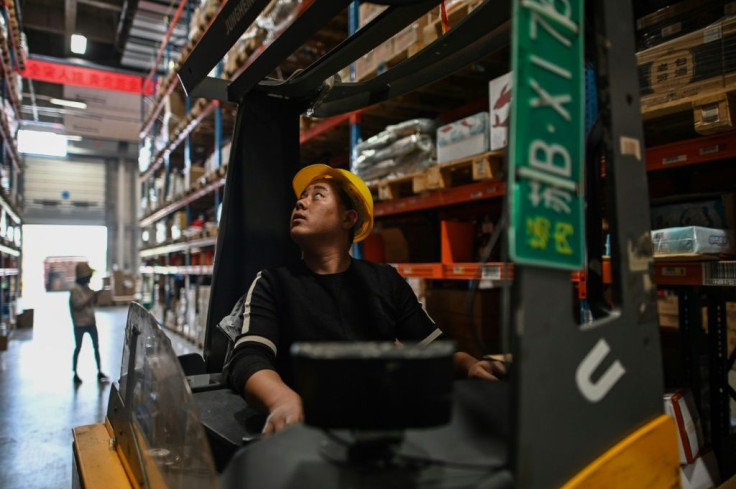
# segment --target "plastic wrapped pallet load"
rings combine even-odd
[[[376,180],[390,175],[399,176],[424,170],[429,165],[434,162],[434,141],[432,137],[437,125],[431,119],[412,119],[395,125],[387,126],[385,130],[355,146],[351,170],[366,180]]]
[[[695,226],[669,228],[652,231],[651,237],[654,255],[705,254],[730,254],[734,252],[733,239],[733,232],[729,230],[714,229]]]
[[[488,126],[489,112],[481,112],[437,128],[437,163],[443,163],[482,153],[487,152],[490,146],[490,132]]]

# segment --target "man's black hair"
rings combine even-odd
[[[335,187],[337,188],[340,200],[344,207],[348,210],[357,210],[354,200],[350,196],[347,190],[338,182],[334,182],[336,183]],[[348,241],[349,245],[352,245],[354,238],[357,225],[361,220],[360,212],[358,212],[358,219],[355,224],[350,228],[349,233],[349,237]]]

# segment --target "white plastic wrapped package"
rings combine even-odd
[[[421,148],[417,148],[405,154],[368,165],[352,170],[365,180],[369,181],[387,177],[406,175],[423,171],[430,165],[435,163],[435,153],[431,148],[428,152],[426,147]]]
[[[395,125],[387,126],[386,131],[392,132],[399,136],[405,136],[413,134],[428,134],[432,135],[435,133],[437,126],[434,120],[425,118],[418,118],[405,121]]]
[[[488,112],[481,112],[476,114],[443,126],[437,129],[437,143],[438,147],[446,146],[469,139],[474,136],[488,132]]]
[[[385,160],[394,159],[410,153],[414,151],[418,151],[426,153],[431,153],[435,144],[430,136],[421,134],[415,134],[403,138],[396,141],[389,146],[381,149],[364,151],[353,161],[353,171],[357,173],[372,165]]]
[[[395,125],[387,126],[385,130],[356,145],[354,151],[355,155],[359,155],[364,151],[382,148],[391,144],[401,137],[417,134],[421,134],[434,135],[436,128],[436,123],[431,119],[411,119]]]
[[[359,155],[366,151],[379,149],[385,147],[394,142],[398,139],[398,135],[393,132],[385,130],[357,144],[354,149],[354,154]]]
[[[733,232],[729,230],[724,230],[693,226],[653,230],[651,236],[654,254],[658,255],[687,254],[695,253],[702,254],[729,254],[734,252],[733,239]]]
[[[388,160],[384,160],[360,170],[353,171],[365,181],[377,180],[390,174],[394,169],[396,160],[390,159]]]
[[[488,151],[489,147],[488,112],[482,112],[437,128],[437,161],[441,163],[463,158]]]

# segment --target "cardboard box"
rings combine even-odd
[[[437,163],[443,163],[482,153],[487,152],[490,146],[490,134],[488,128],[488,112],[481,112],[437,128]]]
[[[374,54],[374,51],[370,51],[357,60],[355,62],[355,80],[357,81],[361,80],[365,78],[376,69],[376,62]]]
[[[110,288],[105,288],[98,293],[97,300],[97,306],[104,307],[113,305],[113,301],[112,292]]]
[[[16,320],[16,324],[18,328],[32,328],[34,324],[34,309],[24,309],[22,313],[17,315]]]
[[[698,226],[716,229],[736,229],[736,194],[728,193],[717,196],[692,196],[692,201],[665,205],[653,206],[650,213],[652,229],[658,229],[688,226]]]
[[[489,82],[489,110],[490,118],[489,122],[490,130],[490,151],[504,149],[508,144],[508,127],[511,104],[512,74],[510,72],[494,79]]]
[[[388,7],[385,5],[380,5],[366,2],[360,4],[359,9],[359,27],[362,27],[371,21],[383,11]]]
[[[184,188],[189,189],[193,187],[201,178],[205,176],[206,172],[205,168],[202,166],[194,165],[184,171],[184,175],[185,179]]]
[[[659,314],[675,315],[679,315],[679,305],[678,296],[673,294],[668,294],[657,298],[657,310]]]
[[[676,391],[666,393],[664,397],[664,403],[665,413],[672,417],[675,422],[677,429],[680,458],[681,464],[692,464],[700,454],[704,439],[699,415],[697,411],[692,393],[689,389],[680,389]]]
[[[118,270],[112,272],[112,297],[131,296],[135,294],[135,278],[131,273]]]
[[[736,476],[732,476],[732,477],[725,481],[717,488],[721,489],[736,489]]]
[[[479,290],[474,295],[470,315],[467,310],[468,290],[431,288],[426,290],[426,310],[437,325],[447,336],[457,344],[460,349],[477,357],[481,357],[484,353],[501,351],[500,338],[500,303],[501,289]]]
[[[713,451],[708,451],[693,461],[692,463],[681,466],[680,471],[681,487],[684,489],[707,489],[716,487],[720,482],[720,478],[717,461]]]
[[[641,51],[636,55],[640,81],[642,110],[674,101],[711,95],[716,91],[732,86],[736,79],[736,63],[728,62],[736,58],[736,18],[726,18],[721,21],[654,47]]]
[[[656,10],[636,19],[636,50],[649,48],[705,27],[710,24],[719,20],[724,14],[723,0],[680,0],[673,2],[667,2]]]
[[[724,93],[701,99],[694,106],[694,127],[696,132],[706,135],[731,130],[734,128],[734,122],[736,118],[736,96],[733,92],[728,94]]]
[[[183,94],[176,90],[174,90],[165,98],[164,105],[164,115],[171,115],[177,123],[187,115],[186,104]]]
[[[423,23],[419,22],[414,22],[403,29],[392,38],[392,55],[396,55],[407,50],[410,55],[411,54],[421,48]]]
[[[661,327],[675,328],[679,328],[679,315],[665,314],[658,314],[658,325]]]

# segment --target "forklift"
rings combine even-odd
[[[674,421],[663,413],[663,374],[656,315],[647,185],[631,3],[605,0],[484,0],[453,28],[413,56],[368,81],[341,81],[336,74],[441,2],[437,0],[378,0],[388,8],[329,52],[285,81],[266,78],[279,64],[343,9],[358,7],[349,0],[305,0],[297,6],[289,25],[254,57],[238,77],[229,81],[207,75],[270,2],[264,0],[232,0],[225,2],[178,74],[187,95],[239,103],[217,241],[203,358],[177,358],[156,319],[138,304],[130,304],[120,378],[112,385],[106,422],[74,429],[74,487],[229,488],[416,488],[679,487],[679,459]],[[221,373],[230,342],[221,324],[260,269],[297,262],[299,255],[285,225],[295,201],[290,180],[299,169],[299,115],[306,112],[322,118],[345,113],[391,99],[443,78],[510,45],[514,83],[506,180],[504,247],[513,266],[513,281],[504,291],[503,330],[510,361],[508,378],[498,382],[435,380],[446,399],[443,425],[404,426],[389,455],[355,455],[356,441],[319,417],[321,399],[305,401],[306,422],[260,440],[259,415],[222,382]],[[336,360],[351,368],[375,368],[390,360],[411,372],[447,364],[450,352],[441,345],[418,356],[391,350],[365,360],[359,348],[349,345],[330,352],[307,344],[300,352],[300,372],[317,383]],[[576,318],[569,272],[584,269],[593,321],[582,324]],[[603,270],[602,206],[609,222],[612,283],[604,295]]]

